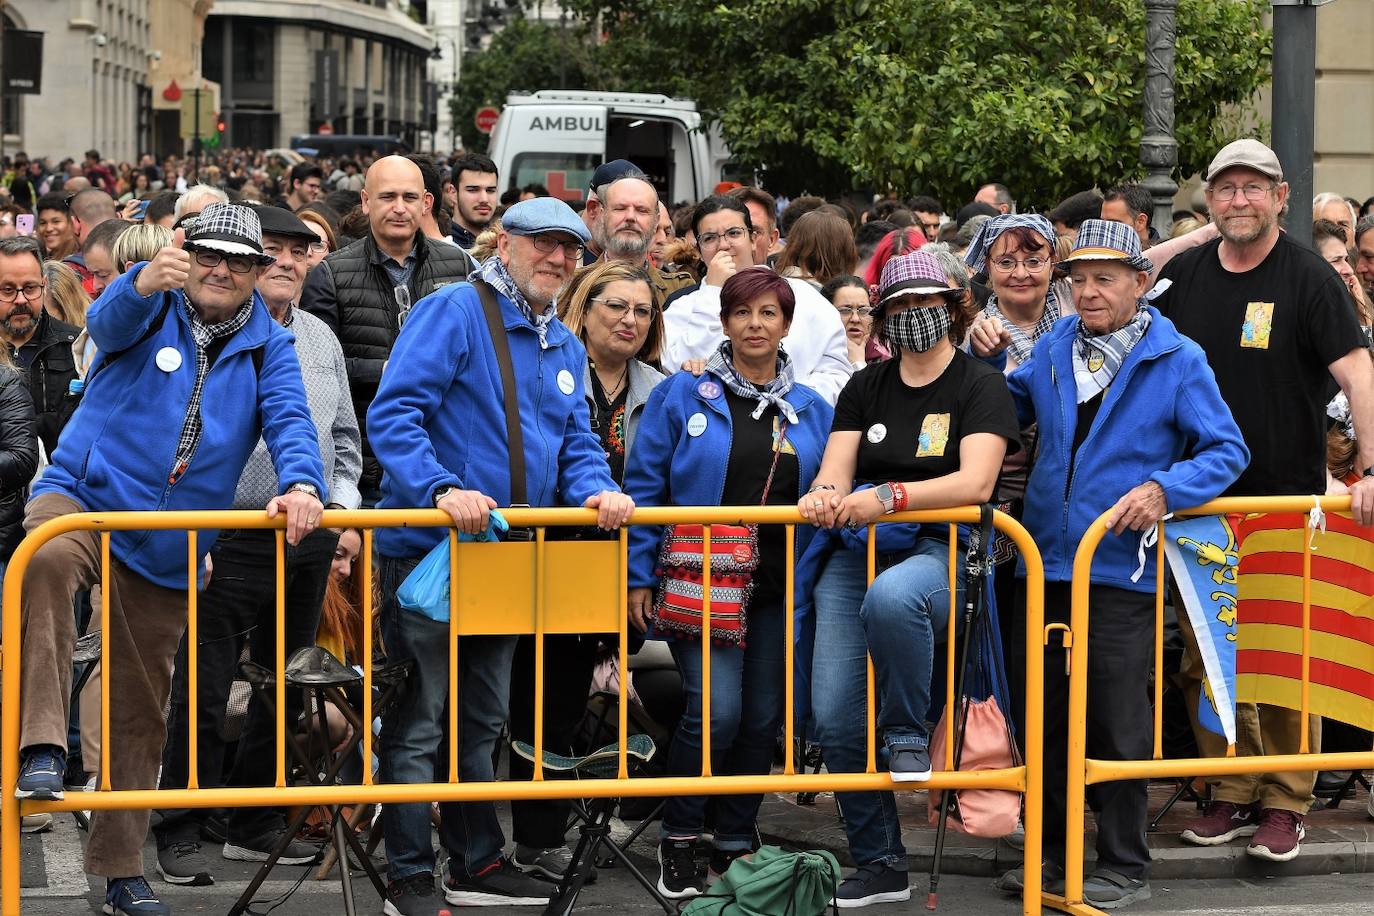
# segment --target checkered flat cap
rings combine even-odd
[[[261,223],[258,215],[252,208],[238,204],[217,202],[209,205],[197,215],[193,226],[189,229],[186,244],[191,247],[213,250],[226,254],[255,257],[261,263],[271,263],[276,259],[263,253]]]

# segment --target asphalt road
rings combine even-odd
[[[1255,881],[1234,879],[1156,882],[1151,900],[1128,908],[1131,913],[1210,914],[1214,916],[1368,916],[1374,909],[1374,874],[1354,874]],[[103,884],[95,889],[81,870],[81,837],[70,816],[61,815],[51,833],[24,836],[23,916],[65,916],[98,912],[103,899]],[[214,886],[201,888],[170,887],[156,877],[152,844],[144,848],[151,882],[177,915],[226,913],[251,876],[252,866],[223,861],[209,849],[218,880]],[[1019,913],[1019,901],[999,894],[985,878],[946,876],[941,881],[938,913],[948,916],[988,916]],[[632,880],[625,868],[602,869],[598,881],[583,893],[576,912],[650,915],[662,911]],[[282,904],[271,911],[276,916],[316,916],[345,912],[336,876],[327,882],[308,879]],[[927,878],[922,875],[913,879],[913,899],[908,903],[871,907],[874,915],[923,913]],[[280,867],[257,896],[270,899],[289,891],[302,869]],[[355,893],[358,914],[380,914],[381,906],[365,877],[356,872]],[[651,871],[652,847],[642,842],[633,848],[636,860]],[[490,908],[482,911],[495,915],[539,913],[531,908]]]

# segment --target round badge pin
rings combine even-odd
[[[721,385],[711,380],[707,379],[700,382],[697,388],[698,395],[704,399],[709,400],[713,400],[721,396],[722,392]]]
[[[156,354],[155,359],[155,363],[160,370],[169,373],[175,371],[182,365],[182,355],[176,348],[168,346],[160,349]]]
[[[557,384],[560,391],[566,395],[572,395],[575,389],[575,384],[573,376],[570,371],[564,369],[559,372],[557,376]]]
[[[869,442],[873,444],[879,444],[886,438],[887,430],[884,424],[876,423],[867,430],[866,437]]]
[[[688,434],[693,437],[699,437],[707,429],[707,417],[702,413],[699,412],[694,414],[688,419],[687,428]]]

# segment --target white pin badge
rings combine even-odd
[[[572,395],[575,389],[575,384],[574,379],[570,371],[564,369],[559,372],[557,376],[557,385],[561,392],[566,395]]]
[[[182,364],[182,355],[176,348],[168,346],[160,349],[156,354],[155,358],[155,362],[158,368],[165,372],[170,373],[178,369]]]
[[[866,436],[869,442],[873,444],[879,444],[886,438],[887,430],[884,424],[878,423],[874,423],[867,431]]]
[[[687,425],[688,434],[693,437],[699,437],[707,429],[707,417],[702,413],[699,412],[692,415],[689,419]]]

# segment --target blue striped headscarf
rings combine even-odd
[[[986,273],[986,265],[988,253],[998,237],[1008,230],[1016,228],[1028,228],[1043,236],[1052,254],[1054,250],[1056,236],[1053,226],[1045,216],[1038,214],[1002,214],[987,221],[980,227],[965,256],[965,260],[974,273]]]

